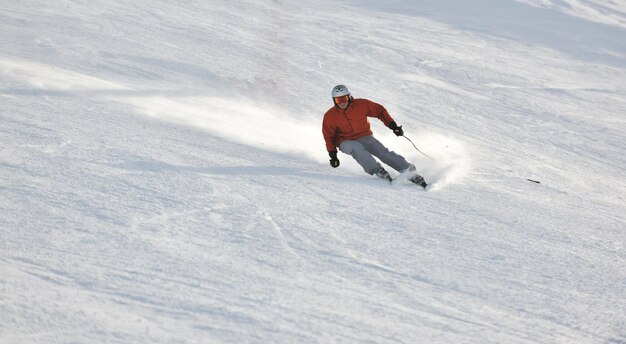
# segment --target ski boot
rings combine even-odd
[[[418,174],[416,174],[416,175],[408,179],[408,180],[417,185],[421,186],[425,189],[426,188],[428,184],[425,181],[423,177]]]
[[[390,184],[393,180],[388,172],[382,167],[381,167],[375,172],[376,176],[384,180],[386,180],[390,182]]]

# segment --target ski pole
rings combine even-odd
[[[414,142],[407,137],[408,136],[403,135],[403,137],[404,137],[413,145],[416,150],[425,156],[432,160],[434,160],[434,159],[423,152],[417,148],[417,146],[413,143]]]

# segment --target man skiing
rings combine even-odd
[[[427,184],[421,175],[417,174],[415,166],[411,164],[402,156],[388,149],[374,137],[367,117],[374,117],[379,119],[398,136],[404,136],[402,126],[398,126],[383,106],[367,99],[354,99],[345,85],[338,85],[333,88],[331,93],[334,104],[324,115],[322,130],[330,160],[330,164],[334,169],[340,165],[337,155],[337,148],[342,152],[351,156],[361,165],[365,172],[391,182],[392,178],[389,174],[373,156],[400,173],[407,172],[411,174],[409,181],[426,188]]]

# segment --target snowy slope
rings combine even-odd
[[[361,0],[201,2],[147,1],[0,1],[0,343],[106,343],[309,342],[476,343],[626,343],[626,179],[626,5],[625,1],[573,0],[378,1]],[[354,95],[382,103],[419,148],[436,159],[430,161],[379,123],[371,123],[376,137],[414,163],[434,188],[427,193],[402,183],[390,186],[364,173],[348,156],[340,154],[341,168],[331,169],[320,132],[322,115],[330,106],[330,90],[336,83],[347,83]]]

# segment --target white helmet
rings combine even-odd
[[[332,90],[332,98],[343,96],[347,96],[346,95],[350,96],[351,94],[348,88],[344,85],[336,85]]]

